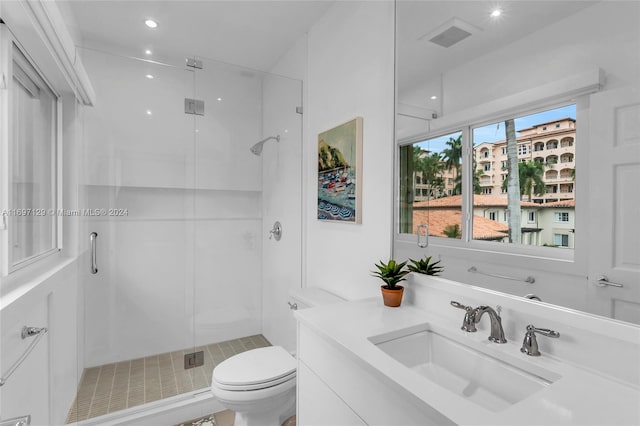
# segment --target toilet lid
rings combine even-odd
[[[272,384],[272,382],[281,382],[295,376],[296,364],[296,359],[283,348],[279,346],[272,346],[251,350],[238,354],[224,361],[214,368],[212,376],[214,381],[226,388],[231,387],[241,387],[267,384]]]

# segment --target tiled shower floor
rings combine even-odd
[[[222,361],[234,355],[255,348],[271,345],[261,334],[238,339],[197,347],[195,351],[204,351],[204,366],[184,370],[184,354],[194,352],[193,348],[89,368],[84,370],[78,389],[76,399],[68,414],[67,423],[71,423],[102,415],[210,386],[212,369]]]

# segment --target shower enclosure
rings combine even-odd
[[[272,223],[263,223],[264,209],[273,203],[265,199],[277,183],[262,169],[270,170],[278,159],[301,158],[302,120],[295,108],[301,106],[302,86],[300,81],[201,58],[157,59],[123,57],[91,49],[82,49],[82,57],[97,95],[96,106],[82,110],[84,155],[81,161],[82,241],[86,241],[85,259],[80,269],[83,328],[79,335],[82,378],[76,402],[70,409],[68,421],[79,421],[206,388],[214,365],[234,353],[269,344],[262,334],[263,245],[268,238]],[[292,193],[280,208],[300,216],[301,194]],[[278,140],[259,145],[261,153],[250,147],[277,134]],[[295,226],[287,228],[288,233],[301,233]]]

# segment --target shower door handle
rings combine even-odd
[[[91,261],[90,270],[91,274],[95,274],[98,272],[97,263],[97,247],[96,249],[97,238],[98,234],[96,232],[92,232],[90,235],[90,241]]]

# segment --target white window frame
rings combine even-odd
[[[554,222],[559,223],[566,223],[570,222],[570,213],[568,212],[561,211],[557,211],[555,212],[554,213]],[[562,219],[566,216],[566,220]]]
[[[470,135],[472,128],[477,127],[572,104],[576,104],[576,120],[582,123],[576,130],[579,139],[588,141],[588,121],[589,95],[600,90],[604,81],[604,72],[598,68],[537,87],[533,87],[522,92],[472,107],[431,121],[428,129],[425,133],[397,140],[395,154],[394,180],[395,200],[399,200],[399,180],[400,176],[399,149],[403,146],[457,132],[462,132],[463,152],[463,187],[472,188],[472,163],[473,152]],[[473,215],[470,190],[464,189],[462,198],[462,235],[460,239],[429,237],[428,246],[431,254],[435,249],[439,255],[466,258],[472,255],[477,262],[498,262],[528,269],[532,259],[536,259],[536,265],[549,271],[579,276],[587,265],[587,246],[580,246],[567,250],[559,250],[548,247],[508,244],[498,242],[473,240],[471,223]],[[392,229],[393,255],[400,253],[419,257],[425,254],[425,250],[418,247],[415,234],[399,234],[399,202],[394,204],[394,221]],[[588,158],[588,143],[576,145],[576,158]],[[577,232],[582,233],[587,231],[585,221],[576,224]],[[577,206],[588,205],[588,195],[583,193]],[[579,136],[584,131],[585,137]]]
[[[5,276],[34,264],[50,256],[60,252],[62,245],[62,218],[58,216],[54,222],[52,233],[52,247],[35,255],[14,263],[13,244],[10,229],[12,225],[11,215],[6,213],[17,206],[11,206],[12,192],[12,175],[13,171],[12,158],[12,149],[13,131],[11,109],[14,94],[12,88],[13,76],[14,48],[18,49],[36,73],[43,84],[45,84],[57,100],[55,104],[54,137],[51,156],[52,166],[52,176],[55,181],[52,186],[52,193],[54,215],[62,204],[62,151],[61,147],[63,122],[62,117],[63,108],[61,96],[53,87],[42,71],[24,48],[4,25],[0,25],[2,43],[0,47],[0,75],[9,90],[3,90],[0,99],[0,126],[3,130],[0,134],[0,186],[0,276]]]

